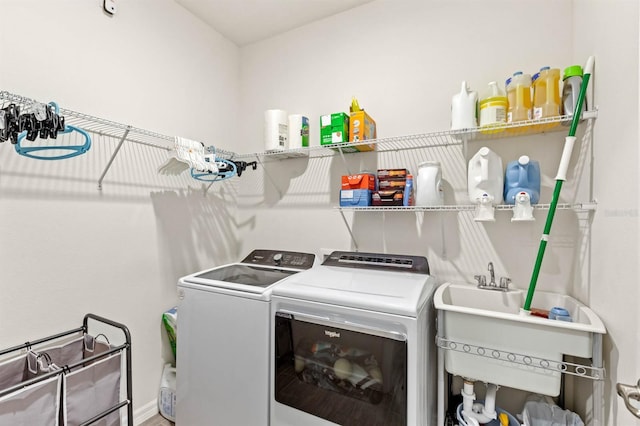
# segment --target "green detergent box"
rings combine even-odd
[[[334,144],[345,143],[349,142],[349,115],[342,112],[326,115],[321,115],[320,120],[321,135],[320,142],[321,146],[329,146]],[[342,147],[343,152],[357,152],[357,149],[350,147]]]

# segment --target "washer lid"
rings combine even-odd
[[[416,317],[435,289],[435,279],[426,274],[358,268],[349,268],[321,265],[306,271],[301,272],[274,286],[272,295],[277,296],[375,311],[412,317]]]
[[[205,285],[219,286],[221,282],[240,284],[257,287],[265,288],[299,271],[242,264],[232,264],[230,265],[206,271],[189,276],[185,280]]]

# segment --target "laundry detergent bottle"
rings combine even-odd
[[[514,205],[516,202],[516,196],[521,192],[527,192],[529,195],[531,205],[539,203],[541,179],[539,161],[531,160],[528,156],[524,155],[517,160],[509,162],[506,167],[504,185],[504,200],[506,204]]]
[[[504,125],[506,124],[508,103],[506,94],[498,85],[495,81],[489,83],[489,87],[482,98],[479,103],[479,124],[482,133],[495,133],[504,131]]]
[[[452,97],[451,112],[451,130],[473,129],[477,128],[477,108],[478,96],[477,92],[470,90],[466,81],[462,81],[461,91]]]
[[[470,160],[468,164],[468,195],[472,203],[478,203],[483,199],[489,198],[492,205],[501,204],[503,200],[503,188],[504,176],[501,157],[487,147],[482,147]]]

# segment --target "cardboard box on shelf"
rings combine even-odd
[[[372,206],[403,206],[404,190],[387,190],[385,191],[375,191],[372,195]]]
[[[340,190],[340,207],[365,207],[371,205],[371,197],[372,191],[367,189],[353,189],[349,190]]]
[[[406,179],[406,177],[409,173],[407,169],[378,169],[377,173],[377,177],[379,180],[388,179],[401,178]]]
[[[378,181],[378,188],[380,191],[387,190],[404,190],[406,183],[406,178],[383,178]]]
[[[348,143],[349,125],[349,117],[346,113],[340,112],[327,115],[322,115],[320,118],[320,123],[321,135],[320,142],[321,146],[330,146],[334,144]],[[358,152],[354,147],[342,147],[343,152]]]
[[[372,191],[376,189],[375,184],[375,175],[367,173],[362,174],[351,175],[347,176],[347,175],[342,176],[342,182],[341,184],[342,190],[355,189],[367,189]]]
[[[349,133],[349,141],[354,143],[377,138],[376,124],[375,121],[363,110],[351,112],[350,116]],[[362,144],[355,147],[360,151],[373,151],[375,148],[375,144]]]

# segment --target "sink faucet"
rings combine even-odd
[[[490,281],[488,285],[496,287],[494,286],[496,286],[494,270],[494,266],[492,262],[489,262],[488,265],[488,269],[490,276]]]
[[[475,275],[474,278],[477,282],[477,287],[481,289],[485,289],[503,291],[509,291],[509,284],[511,283],[511,279],[507,277],[501,277],[499,285],[495,282],[495,272],[493,263],[489,262],[488,266],[489,276],[489,281],[487,284],[487,279],[485,275]]]

